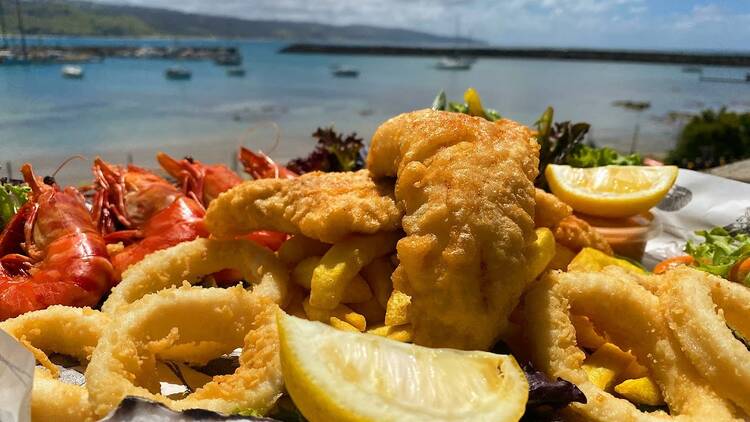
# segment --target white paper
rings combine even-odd
[[[30,405],[31,393],[35,364],[35,359],[32,354],[13,338],[0,329],[0,422],[30,422]]]
[[[689,170],[680,169],[677,181],[667,197],[652,212],[662,226],[661,233],[647,243],[643,264],[651,269],[655,264],[667,258],[683,254],[683,247],[688,239],[695,238],[694,232],[698,230],[706,230],[719,226],[737,225],[750,229],[750,184],[748,184]]]

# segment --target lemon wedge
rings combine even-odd
[[[513,357],[483,352],[471,352],[448,349],[432,349],[399,342],[375,335],[340,331],[318,322],[312,322],[288,315],[280,311],[278,317],[281,344],[280,351],[283,374],[287,390],[304,416],[311,422],[363,421],[423,421],[427,420],[476,421],[518,421],[524,413],[528,394],[528,383],[523,372]]]
[[[609,166],[590,168],[575,168],[565,165],[548,165],[545,171],[545,175],[551,190],[558,198],[567,203],[576,211],[595,216],[608,217],[625,217],[635,215],[646,211],[660,202],[675,182],[678,172],[676,166]]]

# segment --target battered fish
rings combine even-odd
[[[537,188],[535,194],[535,221],[536,227],[554,228],[564,219],[572,214],[572,208],[552,194],[548,193],[541,189]]]
[[[381,230],[392,231],[399,227],[402,214],[394,201],[392,183],[375,183],[366,169],[357,172],[337,173],[312,172],[293,179],[259,179],[245,182],[229,190],[210,203],[205,221],[210,232],[216,237],[227,238],[244,234],[257,230],[271,230],[294,234],[299,234],[328,243],[335,243],[351,233],[371,234]]]
[[[574,251],[577,252],[586,247],[597,249],[609,255],[613,255],[614,253],[611,247],[605,238],[594,228],[585,221],[573,215],[570,215],[559,222],[553,229],[553,233],[556,241]]]
[[[397,176],[395,198],[406,213],[401,223],[407,236],[399,241],[397,250],[400,263],[392,278],[395,289],[412,297],[409,313],[416,343],[428,346],[486,350],[492,345],[506,324],[509,314],[517,304],[526,282],[524,248],[534,240],[534,180],[537,175],[539,146],[528,128],[510,120],[494,122],[458,113],[423,110],[400,115],[384,123],[374,134],[368,159],[368,167],[375,177]]]
[[[535,221],[536,227],[546,227],[552,230],[556,241],[576,253],[586,247],[592,247],[610,255],[614,254],[612,248],[603,236],[587,222],[573,215],[571,207],[552,194],[537,188],[535,198]]]

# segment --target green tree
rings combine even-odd
[[[705,110],[691,119],[681,132],[675,149],[670,152],[667,159],[669,163],[686,167],[705,168],[732,162],[750,157],[750,113],[738,113],[728,111],[724,108],[717,111],[713,110]]]

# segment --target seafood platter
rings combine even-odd
[[[430,108],[404,113],[385,121],[369,140],[318,128],[313,152],[282,165],[253,147],[238,150],[242,175],[225,165],[158,153],[152,166],[120,165],[99,157],[90,159],[91,177],[84,185],[64,186],[24,163],[21,180],[3,180],[0,199],[0,421],[124,421],[128,420],[343,421],[747,421],[750,417],[750,219],[726,217],[750,207],[747,187],[720,188],[727,198],[691,183],[716,178],[584,143],[587,124],[555,123],[551,108],[530,128],[483,107],[477,93],[469,88],[462,102],[448,102],[441,93]]]

